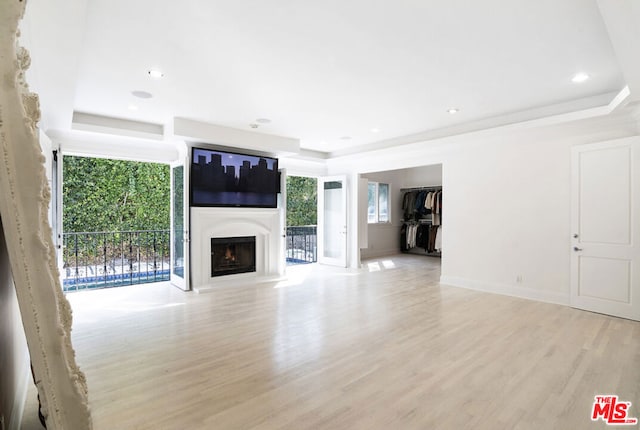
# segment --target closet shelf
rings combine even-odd
[[[403,192],[420,191],[435,191],[442,190],[442,186],[422,186],[424,187],[420,187],[402,188],[401,187],[400,192],[405,193]]]

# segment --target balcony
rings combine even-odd
[[[312,225],[310,226],[305,226],[287,227],[286,244],[286,256],[287,264],[303,264],[317,262],[317,226]]]
[[[170,268],[169,240],[170,240],[169,230],[150,230],[144,231],[92,232],[65,233],[63,237],[63,261],[62,282],[64,291],[72,291],[165,281],[169,280]]]

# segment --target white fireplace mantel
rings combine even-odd
[[[260,281],[279,277],[284,274],[283,236],[282,216],[279,209],[243,208],[218,208],[192,207],[190,213],[191,219],[190,242],[191,282],[194,290],[199,291],[241,280]],[[238,237],[241,236],[256,236],[256,272],[216,277],[211,277],[211,238],[228,237]]]

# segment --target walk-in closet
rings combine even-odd
[[[372,216],[367,226],[367,246],[361,249],[361,258],[366,259],[402,253],[408,253],[422,255],[429,257],[441,257],[445,246],[443,225],[446,220],[445,192],[442,180],[443,164],[434,164],[405,169],[369,173],[361,175],[369,181],[370,189],[388,189],[389,218],[383,217],[384,223]],[[378,196],[370,195],[370,200]]]

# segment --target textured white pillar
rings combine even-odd
[[[89,411],[85,377],[76,364],[70,334],[72,321],[70,306],[62,292],[57,269],[51,229],[48,220],[48,208],[50,193],[43,164],[44,158],[38,140],[37,124],[40,118],[39,102],[36,94],[30,93],[24,77],[25,71],[30,66],[30,57],[25,49],[17,46],[18,25],[23,16],[26,2],[22,0],[0,0],[0,211],[19,305],[38,390],[48,430],[88,430],[93,427]]]

